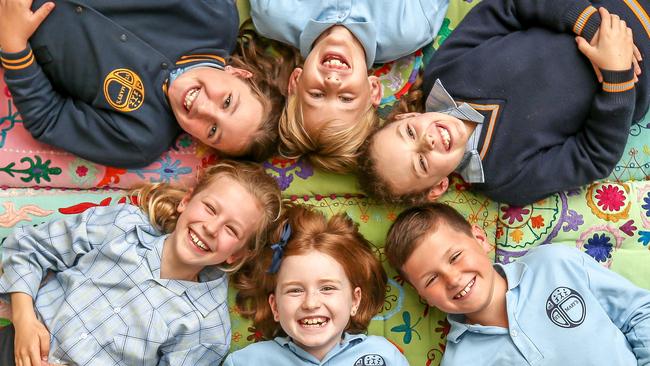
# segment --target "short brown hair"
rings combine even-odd
[[[387,276],[380,262],[373,252],[371,244],[359,233],[357,225],[345,214],[336,214],[328,220],[323,214],[305,206],[296,205],[287,209],[284,216],[271,238],[272,243],[279,240],[284,223],[288,222],[292,229],[292,234],[284,250],[283,257],[301,255],[314,250],[327,254],[341,264],[353,288],[359,287],[363,290],[357,313],[351,317],[345,331],[351,333],[360,333],[365,332],[372,317],[379,312],[384,304]],[[256,328],[267,339],[287,335],[275,320],[267,299],[274,292],[277,284],[277,274],[271,274],[267,272],[272,262],[273,250],[267,245],[258,258],[250,262],[233,277],[233,283],[238,292],[236,300],[239,311],[244,317],[251,318]]]
[[[252,72],[252,77],[244,79],[262,105],[263,109],[262,122],[246,149],[245,157],[259,162],[277,154],[278,132],[278,123],[284,107],[288,81],[291,70],[302,62],[299,52],[294,48],[275,41],[258,36],[253,29],[247,29],[249,20],[242,25],[237,42],[237,48],[230,61],[230,65]]]
[[[269,176],[259,164],[227,160],[223,160],[200,171],[197,183],[193,188],[172,185],[167,183],[149,184],[143,186],[132,191],[131,195],[136,195],[138,205],[148,216],[151,223],[158,229],[166,233],[170,233],[174,231],[180,214],[177,210],[178,205],[189,192],[193,195],[207,188],[212,182],[221,177],[228,177],[241,184],[257,201],[262,210],[263,215],[254,234],[246,244],[247,252],[238,262],[228,267],[219,267],[226,272],[232,272],[238,269],[266,243],[269,230],[273,228],[272,223],[279,218],[282,204],[281,192],[274,179]]]
[[[287,97],[286,104],[279,121],[279,134],[280,138],[279,153],[284,157],[294,159],[305,156],[313,166],[328,171],[341,174],[350,172],[356,169],[359,149],[373,129],[379,125],[379,118],[372,104],[359,119],[350,125],[339,120],[333,119],[324,123],[317,136],[311,136],[304,127],[303,115],[298,96],[294,94]]]
[[[370,134],[360,148],[359,153],[357,171],[357,177],[358,183],[362,190],[375,200],[382,203],[393,204],[421,204],[427,201],[428,189],[422,191],[403,194],[396,194],[385,178],[377,171],[377,162],[371,153],[374,141],[377,133],[387,127],[388,123],[381,128],[376,129]]]
[[[415,249],[419,246],[426,235],[434,233],[440,225],[446,224],[455,230],[470,236],[472,236],[472,226],[460,213],[450,206],[440,203],[428,203],[423,205],[411,207],[400,213],[392,225],[389,230],[384,248],[385,255],[392,267],[396,269],[402,278],[408,281],[408,278],[402,270],[403,266],[413,253]]]

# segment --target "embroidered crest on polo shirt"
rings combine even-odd
[[[138,109],[143,104],[145,93],[144,86],[139,76],[134,72],[125,68],[121,68],[110,71],[105,78],[103,88],[105,98],[111,107],[122,112],[130,112]]]
[[[585,302],[582,296],[576,291],[567,287],[559,287],[551,292],[546,302],[546,313],[550,320],[556,325],[563,328],[573,328],[578,326],[583,323],[586,315],[586,311]]]
[[[355,361],[354,366],[382,366],[386,365],[386,363],[382,356],[381,356],[377,354],[366,354],[361,357]]]

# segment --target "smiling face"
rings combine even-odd
[[[168,98],[175,117],[182,129],[205,144],[212,147],[221,152],[231,156],[240,156],[246,154],[255,132],[259,129],[264,111],[262,104],[244,80],[252,75],[244,70],[227,66],[224,70],[208,67],[199,67],[191,69],[183,73],[175,80],[171,84],[168,91]]]
[[[404,115],[399,119],[387,125],[374,135],[370,153],[376,164],[377,173],[387,182],[394,194],[400,195],[425,191],[431,189],[430,200],[434,200],[446,190],[448,182],[447,176],[458,166],[464,154],[466,145],[475,125],[471,123],[466,123],[456,118],[442,113],[431,112],[422,114],[415,113]]]
[[[180,213],[175,229],[166,240],[163,261],[163,265],[166,272],[176,274],[172,277],[194,277],[186,274],[197,274],[206,266],[224,263],[231,264],[238,260],[240,256],[246,250],[245,245],[255,232],[262,218],[263,212],[256,198],[252,195],[237,181],[228,177],[218,177],[204,189],[193,195],[186,195],[176,210]]]
[[[316,40],[312,49],[306,59],[302,69],[298,68],[292,73],[289,84],[289,94],[295,94],[301,106],[305,130],[311,135],[315,135],[325,122],[333,120],[339,120],[351,124],[356,123],[362,115],[370,109],[372,105],[377,106],[381,99],[381,86],[377,77],[368,75],[364,49],[354,35],[343,26],[333,26],[327,30]]]
[[[506,282],[494,269],[491,261],[487,255],[491,248],[482,229],[476,226],[472,227],[472,237],[447,225],[440,224],[435,231],[425,236],[401,268],[420,296],[426,300],[429,305],[451,314],[465,314],[467,322],[489,325],[500,315],[500,306],[505,302]]]
[[[359,287],[353,288],[342,266],[331,256],[312,250],[308,254],[302,255],[290,256],[283,258],[274,294],[269,295],[269,302],[275,321],[279,321],[282,328],[293,341],[302,348],[320,360],[342,339],[342,335],[352,315],[356,314],[361,298],[361,291]]]

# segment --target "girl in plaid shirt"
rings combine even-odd
[[[205,170],[194,188],[186,190],[164,184],[149,185],[136,190],[138,206],[126,204],[91,208],[81,214],[60,219],[34,227],[17,228],[4,244],[3,259],[4,274],[0,278],[0,295],[11,301],[15,331],[15,364],[19,366],[38,365],[42,362],[85,365],[213,365],[219,363],[228,350],[231,336],[227,299],[227,273],[236,271],[257,252],[266,239],[266,232],[279,215],[281,198],[277,185],[258,165],[224,161]],[[55,275],[39,287],[48,270]],[[14,362],[12,357],[2,363],[6,365]]]

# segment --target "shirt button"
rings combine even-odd
[[[83,7],[79,6],[78,5],[75,9],[75,12],[79,14],[83,12]]]
[[[83,333],[80,335],[80,339],[85,339],[89,336],[88,335],[87,333]]]
[[[116,314],[120,312],[121,311],[121,307],[117,306],[119,307],[115,307],[113,310],[114,313]]]
[[[511,329],[511,333],[510,331],[512,337],[516,337],[518,336],[518,332],[517,331],[513,329],[512,331]]]
[[[162,62],[160,66],[162,70],[163,69],[164,70],[168,69],[168,64],[166,62]]]
[[[122,34],[121,36],[120,34],[120,39],[122,42],[126,42],[128,38],[126,34]]]

